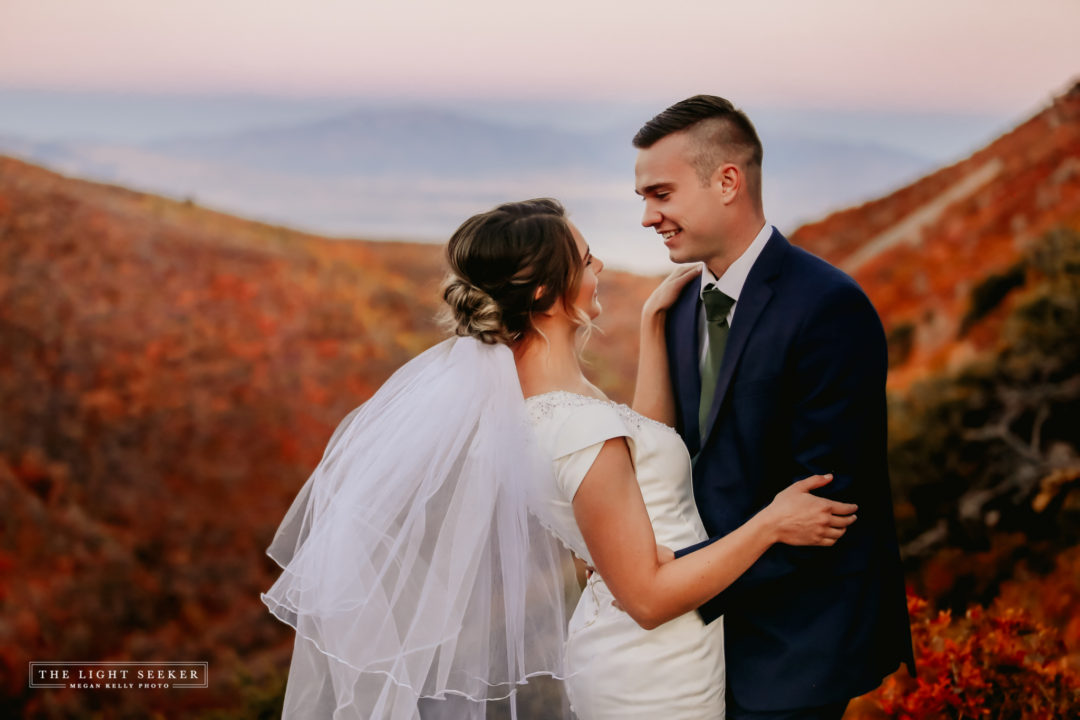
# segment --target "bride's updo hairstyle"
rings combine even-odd
[[[531,314],[548,310],[561,301],[572,318],[584,315],[575,309],[572,301],[578,290],[583,270],[583,262],[566,219],[565,210],[557,200],[544,198],[502,204],[494,209],[471,217],[460,226],[447,243],[447,255],[450,271],[443,288],[443,297],[449,307],[447,323],[456,335],[474,337],[488,344],[511,344],[523,338],[532,328]]]

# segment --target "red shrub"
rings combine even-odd
[[[895,718],[899,720],[936,720],[940,718],[1011,718],[1027,720],[1052,720],[1068,717],[1080,717],[1080,669],[1069,658],[1059,630],[1036,623],[1027,612],[1016,608],[994,608],[989,611],[975,605],[961,618],[954,619],[949,611],[933,612],[926,601],[909,594],[918,676],[912,679],[904,670],[889,677],[877,691],[855,701],[846,717],[850,720],[861,718]]]

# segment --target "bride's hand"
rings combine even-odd
[[[683,288],[691,279],[699,276],[702,268],[702,263],[692,263],[694,264],[680,266],[673,270],[652,293],[646,301],[642,309],[643,318],[665,311],[673,305]]]
[[[833,546],[846,530],[856,519],[857,505],[834,501],[812,495],[810,491],[822,487],[832,481],[833,476],[829,474],[812,476],[796,482],[776,495],[774,499],[764,510],[776,529],[778,542],[790,545],[817,546]]]

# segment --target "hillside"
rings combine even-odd
[[[257,593],[272,580],[271,564],[261,555],[283,508],[316,459],[334,423],[394,367],[431,341],[430,302],[414,304],[412,272],[434,278],[439,262],[428,247],[400,247],[392,254],[361,244],[331,242],[239,220],[130,191],[71,180],[9,159],[0,159],[0,407],[0,491],[5,512],[0,561],[6,568],[0,591],[0,652],[7,702],[28,712],[46,702],[72,703],[74,699],[28,694],[23,677],[28,658],[206,658],[226,682],[210,695],[190,695],[183,702],[219,707],[222,693],[234,692],[239,657],[259,676],[258,656],[273,647],[287,653],[287,633],[265,621]],[[146,702],[130,695],[80,699],[105,705]]]
[[[442,337],[434,322],[443,267],[440,247],[334,241],[246,221],[125,189],[69,179],[18,161],[0,158],[0,400],[0,497],[5,519],[0,535],[0,677],[5,678],[0,708],[45,702],[53,696],[26,695],[25,661],[44,658],[144,659],[207,658],[221,680],[213,694],[191,694],[185,702],[226,707],[240,669],[260,678],[288,652],[289,635],[257,599],[277,574],[263,552],[286,506],[317,460],[335,423],[370,394],[397,366]],[[595,365],[602,383],[615,390],[632,371],[633,352]],[[640,307],[640,282],[612,274],[605,293]],[[634,340],[632,312],[610,337],[598,336],[595,348],[614,338]]]
[[[1057,552],[1080,541],[1080,181],[1080,87],[1079,83],[1034,116],[969,157],[882,198],[826,217],[793,233],[792,240],[851,273],[869,295],[882,318],[890,343],[890,469],[908,573],[919,591],[959,612],[970,602],[990,603],[1013,574],[1053,569]],[[1080,647],[1080,631],[1072,629],[1073,651]]]
[[[890,387],[900,390],[926,374],[960,367],[994,344],[1010,302],[1004,295],[1021,283],[1015,266],[1027,248],[1056,226],[1080,226],[1080,83],[1036,115],[965,160],[945,168],[880,199],[830,215],[822,221],[802,226],[791,239],[853,275],[869,294],[890,333],[891,354]]]

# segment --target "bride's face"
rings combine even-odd
[[[580,256],[584,259],[584,267],[581,278],[580,287],[574,302],[574,306],[585,312],[591,320],[599,316],[601,308],[598,298],[598,277],[604,266],[603,262],[598,258],[592,255],[588,245],[579,230],[572,223],[568,223],[569,227],[577,245]]]

